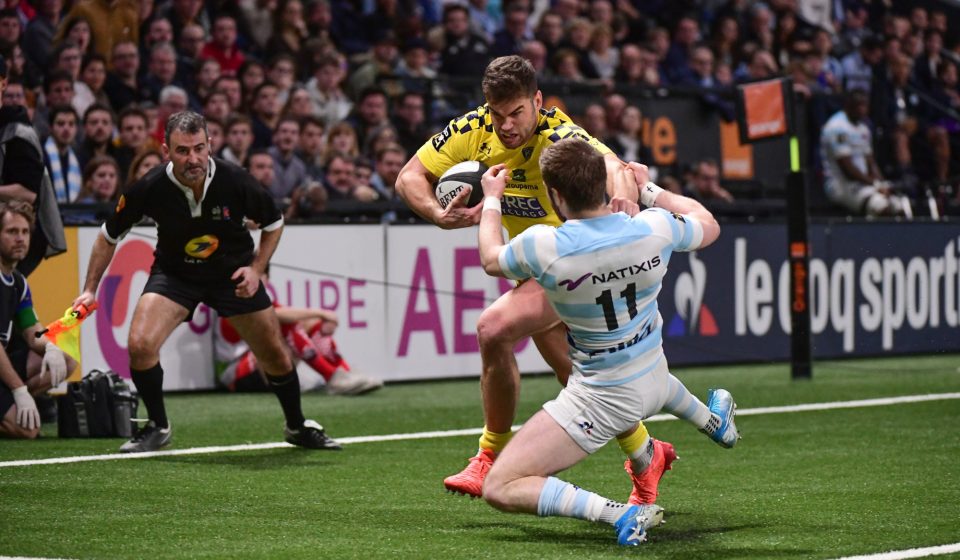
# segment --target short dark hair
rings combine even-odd
[[[209,135],[204,117],[201,115],[192,111],[186,110],[174,114],[169,117],[165,129],[165,141],[169,147],[171,136],[173,132],[178,131],[188,134],[195,134],[201,131],[208,137]]]
[[[581,138],[565,138],[543,150],[539,162],[543,179],[546,186],[556,190],[565,201],[570,210],[579,211],[593,208],[603,204],[605,195],[606,169],[603,155]]]
[[[57,116],[61,114],[72,114],[75,118],[75,122],[79,125],[80,118],[76,110],[70,105],[58,105],[51,108],[48,115],[48,122],[51,128]]]
[[[529,61],[517,55],[511,55],[497,58],[490,62],[485,71],[482,80],[482,90],[487,103],[499,103],[512,100],[521,97],[532,98],[538,89],[538,85],[535,70]]]
[[[318,127],[322,130],[326,131],[326,125],[322,118],[312,114],[307,114],[309,115],[302,116],[299,121],[300,125],[300,130],[302,131],[308,126],[314,126]]]
[[[85,125],[86,123],[92,113],[97,112],[105,112],[109,114],[111,120],[115,122],[115,116],[112,110],[108,105],[99,102],[95,102],[87,107],[83,115],[83,121]]]
[[[224,131],[227,132],[236,126],[240,125],[244,125],[251,129],[253,128],[252,121],[249,117],[243,114],[234,114],[228,118]]]
[[[444,6],[442,17],[442,22],[446,23],[450,14],[457,11],[463,11],[469,18],[469,10],[465,5],[453,3],[451,3]]]
[[[372,85],[364,88],[359,92],[357,100],[357,104],[361,103],[369,97],[371,96],[378,95],[384,97],[385,100],[389,102],[389,97],[387,94],[385,89],[377,85]]]
[[[117,119],[118,128],[122,127],[123,121],[130,116],[134,116],[142,119],[147,127],[149,124],[149,118],[145,111],[136,105],[129,105],[120,112]]]
[[[45,76],[43,84],[43,89],[45,93],[49,94],[54,84],[62,82],[69,82],[72,87],[73,81],[73,77],[67,70],[58,69],[50,72]]]
[[[26,219],[31,228],[35,225],[35,213],[32,204],[25,201],[12,199],[4,202],[0,202],[0,228],[4,224],[7,214],[13,214],[22,216]]]
[[[266,148],[257,148],[249,150],[243,162],[243,167],[249,171],[253,156],[266,156],[272,160],[273,157]]]

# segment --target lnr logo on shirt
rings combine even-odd
[[[184,247],[185,253],[191,257],[199,259],[207,259],[219,248],[219,241],[216,236],[208,234],[189,240]]]

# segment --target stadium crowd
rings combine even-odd
[[[0,51],[9,66],[3,105],[24,105],[43,145],[46,164],[67,223],[98,223],[125,187],[162,161],[163,127],[169,115],[190,107],[206,117],[215,154],[247,167],[284,210],[287,221],[323,219],[346,209],[368,208],[390,220],[405,210],[393,191],[397,175],[405,160],[450,118],[479,103],[475,88],[486,65],[493,57],[517,53],[532,61],[544,86],[574,82],[591,86],[602,94],[571,116],[626,160],[650,161],[643,139],[643,116],[631,92],[658,87],[696,94],[725,120],[733,119],[733,84],[780,75],[793,78],[794,91],[808,102],[812,170],[819,178],[818,129],[842,107],[841,94],[859,88],[869,97],[868,122],[880,173],[915,195],[931,186],[942,207],[959,203],[960,189],[955,189],[960,135],[958,73],[960,34],[950,33],[948,8],[902,7],[888,0],[469,0],[465,3],[426,0],[194,0],[7,0],[0,12]],[[733,201],[736,189],[721,187],[722,167],[712,158],[659,169],[659,183],[704,201]]]

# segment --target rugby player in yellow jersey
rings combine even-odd
[[[446,170],[459,162],[477,160],[489,166],[505,164],[510,173],[502,204],[503,222],[511,238],[534,224],[560,225],[562,221],[551,202],[538,165],[541,150],[565,137],[581,137],[603,154],[609,179],[625,164],[556,107],[545,111],[532,64],[517,55],[494,59],[483,73],[482,88],[486,104],[452,121],[445,129],[426,142],[401,170],[396,185],[397,192],[415,213],[445,230],[478,225],[483,207],[466,208],[467,191],[462,192],[444,210],[435,197],[433,185]],[[520,377],[512,347],[528,335],[564,386],[571,371],[565,329],[537,282],[525,282],[505,294],[484,310],[476,325],[482,361],[481,385],[485,424],[478,451],[464,470],[443,480],[449,491],[480,497],[484,478],[496,457],[510,439],[519,395]],[[672,445],[651,438],[643,424],[617,438],[628,459],[625,466],[633,481],[632,504],[654,504],[660,478],[676,457]],[[615,211],[626,210],[636,214],[639,192],[635,183],[608,179],[607,188]]]

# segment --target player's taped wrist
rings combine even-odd
[[[501,201],[498,197],[487,196],[486,198],[485,196],[482,211],[493,210],[498,213],[502,213]]]
[[[643,205],[649,208],[655,207],[654,206],[656,198],[665,190],[652,182],[647,182],[641,190],[640,201]]]

